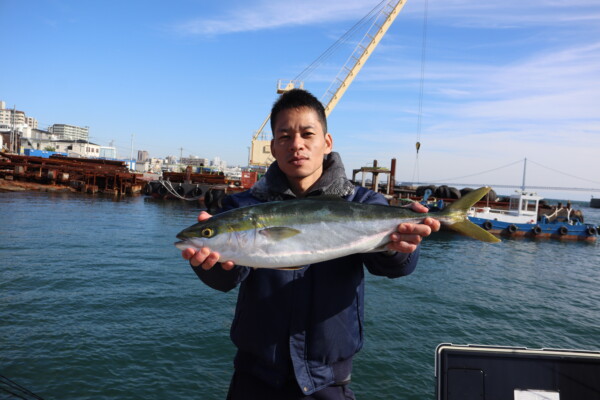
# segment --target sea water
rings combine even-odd
[[[142,197],[111,198],[76,194],[30,193],[0,193],[0,383],[0,398],[13,398],[7,378],[45,399],[224,399],[232,370],[233,347],[228,336],[238,291],[223,293],[212,290],[200,282],[173,244],[177,232],[195,222],[198,207],[177,201],[156,201]],[[424,242],[418,268],[412,275],[395,280],[367,275],[365,342],[363,350],[356,356],[352,387],[358,399],[435,399],[434,355],[437,344],[444,343],[600,350],[600,245],[576,242],[507,240],[491,245],[453,234],[439,233]],[[587,222],[600,223],[600,211],[582,204],[573,204],[584,211]]]

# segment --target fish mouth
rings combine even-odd
[[[186,241],[182,240],[180,241],[174,242],[175,247],[176,247],[181,250],[185,250],[185,249],[190,247],[188,243]]]

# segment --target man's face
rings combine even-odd
[[[333,140],[329,133],[325,133],[315,111],[306,107],[284,110],[278,113],[274,130],[274,137],[271,142],[271,152],[277,161],[280,168],[292,185],[302,190],[307,190],[312,184],[318,180],[322,173],[324,156],[332,151]]]

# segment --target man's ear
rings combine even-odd
[[[325,136],[326,147],[325,154],[329,154],[332,152],[333,148],[333,138],[331,134],[330,133],[326,133]]]

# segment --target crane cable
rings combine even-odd
[[[389,0],[382,0],[366,15],[354,25],[316,59],[296,76],[295,81],[305,81],[314,71],[317,68],[325,61],[335,53],[340,46],[348,42],[356,33],[360,29],[364,26],[371,23],[379,14],[383,8],[382,5],[385,3],[389,3]]]
[[[424,91],[424,82],[426,59],[427,28],[428,16],[428,0],[425,0],[424,5],[424,15],[422,39],[421,60],[421,69],[420,84],[419,95],[418,112],[417,129],[416,152],[415,164],[413,172],[413,183],[415,180],[415,174],[417,182],[420,180],[419,173],[418,156],[421,145],[422,115]]]

